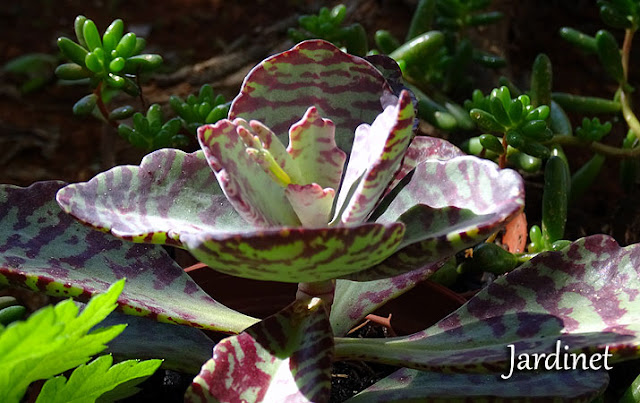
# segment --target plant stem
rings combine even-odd
[[[95,89],[94,93],[97,97],[97,105],[100,112],[103,117],[107,123],[117,130],[118,124],[114,121],[109,118],[109,113],[106,106],[103,101],[101,93],[102,85],[101,81]]]
[[[324,280],[326,281],[310,282],[303,282],[298,284],[298,290],[296,294],[296,299],[311,298],[315,297],[320,298],[330,307],[332,303],[334,298],[335,284],[335,280]]]
[[[629,59],[633,37],[636,29],[625,29],[625,36],[621,53],[621,61],[623,69],[624,78],[624,82],[620,84],[620,102],[623,116],[628,126],[634,133],[639,140],[640,138],[640,124],[630,105],[630,97],[627,96],[626,90],[628,77]]]
[[[563,135],[557,135],[544,144],[557,144],[561,145],[585,147],[589,148],[593,151],[601,154],[607,156],[624,159],[628,158],[632,158],[640,156],[640,147],[631,149],[625,149],[613,146],[611,146],[598,142],[591,142],[582,140],[576,137]]]

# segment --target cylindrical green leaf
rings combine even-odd
[[[505,127],[508,127],[512,124],[509,118],[501,100],[496,97],[491,97],[489,102],[491,113],[498,123],[499,123]]]
[[[504,13],[497,11],[489,12],[475,14],[470,16],[467,25],[472,26],[486,25],[498,22],[504,17]]]
[[[83,35],[86,42],[87,46],[90,51],[93,51],[94,49],[102,47],[102,43],[97,28],[95,24],[92,20],[87,19],[84,23],[83,28]]]
[[[606,159],[602,154],[595,154],[591,159],[575,172],[571,178],[570,203],[576,203],[585,193],[588,188],[593,184],[601,169]]]
[[[122,19],[115,19],[109,26],[105,31],[103,35],[103,47],[107,53],[109,53],[116,48],[123,34],[124,25]]]
[[[482,243],[473,249],[473,265],[480,270],[493,273],[499,275],[506,273],[512,270],[516,267],[518,260],[516,256],[493,243]]]
[[[221,104],[213,108],[206,118],[205,121],[206,124],[211,124],[216,122],[219,120],[227,117],[230,105],[231,104]]]
[[[539,54],[534,61],[532,69],[530,97],[531,97],[531,104],[535,107],[543,105],[550,105],[551,101],[552,75],[552,66],[549,57],[545,54]]]
[[[474,121],[478,127],[485,131],[489,132],[502,133],[505,131],[505,127],[498,122],[493,115],[483,110],[479,109],[473,109],[469,112],[470,116]]]
[[[102,62],[98,56],[94,53],[93,52],[89,52],[86,56],[84,62],[84,63],[89,70],[95,73],[99,73],[103,72],[103,67]]]
[[[343,36],[346,44],[347,52],[354,55],[363,57],[367,54],[368,50],[368,43],[367,34],[363,26],[358,23],[356,23],[344,28]]]
[[[81,46],[85,47],[87,46],[86,42],[84,38],[83,31],[84,24],[87,19],[86,17],[82,15],[78,15],[75,19],[74,24],[74,29],[78,42]]]
[[[420,0],[413,15],[406,38],[407,42],[421,34],[430,30],[432,25],[435,14],[436,0]]]
[[[600,16],[605,23],[613,28],[622,29],[633,28],[633,21],[626,15],[622,11],[615,8],[607,4],[602,4],[600,7]]]
[[[507,161],[518,169],[522,170],[529,173],[535,173],[539,171],[542,165],[542,160],[527,154],[520,151],[514,151],[509,153],[507,157]]]
[[[625,81],[624,76],[620,51],[617,41],[611,33],[605,30],[599,30],[596,35],[597,54],[607,73],[619,83],[623,83]]]
[[[513,99],[510,103],[508,108],[507,113],[512,124],[518,124],[522,120],[524,109],[522,102],[518,99]]]
[[[385,30],[377,30],[374,37],[377,48],[384,54],[388,54],[392,52],[397,49],[400,45],[400,43],[389,31]]]
[[[73,113],[80,116],[82,115],[86,115],[92,112],[97,102],[97,98],[96,94],[91,94],[87,95],[82,98],[75,103],[73,107]]]
[[[456,120],[457,125],[460,129],[465,130],[472,130],[475,128],[475,124],[469,115],[468,111],[456,103],[451,101],[446,101],[444,104],[446,111],[450,113]]]
[[[118,55],[126,59],[126,58],[130,57],[133,53],[134,48],[136,44],[136,35],[133,33],[126,33],[120,40],[116,47],[116,51]]]
[[[546,105],[542,105],[528,112],[525,118],[527,121],[538,120],[546,120],[549,116],[550,112],[550,108]]]
[[[25,306],[19,305],[14,305],[0,310],[0,325],[6,326],[13,322],[23,319],[26,314],[27,310]]]
[[[389,55],[392,58],[397,61],[404,60],[408,66],[423,65],[430,57],[434,55],[439,48],[444,44],[444,35],[439,31],[429,31],[418,36],[402,45]]]
[[[0,296],[0,309],[3,309],[10,306],[19,305],[18,301],[15,297],[11,296]]]
[[[138,37],[136,40],[134,48],[132,52],[132,55],[140,55],[146,46],[146,41],[144,38]]]
[[[473,49],[472,54],[472,60],[476,62],[485,67],[496,69],[504,67],[507,65],[506,59],[500,56],[494,55],[477,49]]]
[[[156,104],[152,104],[148,109],[147,113],[146,118],[148,122],[149,130],[152,134],[160,130],[162,123],[163,118],[161,110],[160,105]]]
[[[209,84],[205,84],[200,88],[198,97],[200,102],[208,102],[213,105],[214,103],[214,93],[212,88]]]
[[[163,62],[162,56],[155,54],[143,54],[139,55],[132,56],[126,59],[126,63],[124,69],[124,71],[131,74],[135,74],[152,71],[159,67]]]
[[[587,35],[575,29],[568,27],[564,27],[560,29],[560,36],[568,42],[588,53],[597,53],[597,48],[596,41],[594,37]]]
[[[75,80],[87,78],[91,76],[91,73],[86,69],[79,65],[75,63],[67,63],[59,65],[55,70],[55,73],[58,78],[65,80]]]
[[[128,105],[124,105],[126,106],[119,107],[111,111],[109,115],[109,120],[121,120],[126,119],[130,117],[135,113],[135,109],[132,106]]]
[[[125,78],[121,76],[112,73],[108,73],[106,77],[105,78],[105,82],[111,87],[120,89],[124,87],[125,83]]]
[[[542,231],[545,244],[550,247],[554,242],[563,238],[567,215],[567,207],[570,188],[570,177],[569,170],[565,162],[560,157],[552,156],[547,162],[545,167],[542,210]]]
[[[558,103],[563,108],[568,111],[586,113],[600,114],[601,113],[616,113],[621,110],[621,106],[619,102],[597,97],[582,96],[559,92],[552,93],[552,99]]]
[[[505,151],[500,140],[496,136],[489,134],[484,134],[479,136],[479,140],[483,147],[488,150],[501,154]]]
[[[566,113],[560,105],[556,102],[552,100],[550,105],[549,126],[554,134],[571,136],[573,132],[571,123]]]
[[[546,122],[543,120],[532,120],[524,124],[520,129],[523,134],[529,137],[534,138],[538,138],[539,133],[545,131],[547,128]]]
[[[57,41],[58,46],[62,53],[68,58],[75,63],[84,67],[85,63],[85,59],[88,52],[85,48],[79,45],[68,38],[64,37],[60,37]]]
[[[121,89],[128,94],[135,97],[139,95],[140,93],[140,89],[136,83],[131,79],[127,77],[124,77],[124,85]]]
[[[125,66],[125,59],[121,57],[118,57],[110,61],[109,67],[110,71],[114,73],[117,73],[121,71]]]
[[[120,124],[118,127],[118,131],[119,135],[125,139],[126,141],[130,142],[130,139],[133,133],[133,129],[125,124]]]

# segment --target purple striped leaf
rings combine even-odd
[[[412,401],[429,402],[465,401],[478,400],[485,402],[550,402],[567,401],[588,403],[604,392],[609,380],[608,374],[604,371],[556,371],[533,373],[517,373],[507,380],[501,379],[499,374],[446,374],[405,369],[401,369],[366,389],[347,401],[347,403],[387,403]]]
[[[58,192],[57,199],[62,209],[83,223],[100,230],[107,231],[120,238],[131,241],[181,246],[180,234],[191,232],[239,232],[250,226],[236,211],[223,194],[201,151],[189,154],[173,149],[163,149],[145,156],[139,166],[119,166],[98,175],[87,182],[69,185]]]
[[[506,373],[510,365],[510,344],[516,353],[553,353],[560,342],[562,351],[591,353],[611,353],[609,363],[638,356],[640,341],[640,275],[640,245],[636,244],[621,249],[610,236],[594,235],[577,241],[561,251],[542,253],[512,272],[496,280],[470,300],[462,307],[430,328],[410,336],[384,340],[366,339],[358,340],[336,339],[336,356],[340,359],[370,360],[426,370],[465,372],[473,371]]]
[[[328,402],[330,393],[330,375],[332,358],[333,340],[327,313],[327,309],[322,300],[315,298],[298,300],[274,315],[267,318],[238,335],[227,338],[218,343],[213,352],[213,358],[205,363],[185,395],[185,401],[190,403],[218,401],[231,402]]]
[[[356,223],[364,221],[374,208],[385,189],[400,167],[404,155],[413,136],[413,121],[415,117],[415,112],[411,98],[407,91],[403,91],[396,105],[388,106],[383,113],[377,117],[371,126],[365,123],[357,128],[353,147],[337,201],[338,209],[336,221],[343,223]]]
[[[240,135],[248,126],[247,122],[241,119],[233,121],[223,119],[212,125],[201,126],[198,130],[198,139],[205,153],[207,160],[227,198],[239,214],[249,223],[253,226],[263,227],[276,226],[295,226],[300,225],[300,221],[286,198],[283,186],[271,179],[259,162],[254,160],[247,151],[247,147],[258,146],[255,142],[246,145]]]
[[[404,227],[402,223],[383,224],[369,223],[351,227],[303,228],[279,228],[258,230],[233,237],[226,236],[220,237],[210,233],[188,234],[181,238],[186,246],[195,257],[214,269],[230,275],[268,281],[299,282],[307,282],[328,280],[359,271],[364,267],[376,265],[393,253],[403,238]]]
[[[520,211],[524,203],[524,192],[521,178],[513,171],[500,169],[493,163],[473,157],[466,156],[442,161],[431,159],[420,162],[407,183],[394,190],[379,210],[384,211],[376,221],[381,223],[402,222],[406,225],[405,235],[399,250],[379,264],[343,277],[337,282],[334,306],[341,307],[332,312],[331,320],[336,334],[343,334],[375,309],[412,288],[416,283],[426,278],[438,269],[446,258],[465,248],[475,245],[503,226]],[[424,141],[424,145],[430,144],[439,149],[450,150],[442,156],[456,156],[455,151],[440,142]],[[428,157],[432,155],[425,146],[419,154]]]
[[[332,121],[321,117],[315,107],[310,107],[300,121],[291,126],[289,133],[289,144],[287,152],[295,162],[301,174],[301,180],[293,183],[308,184],[315,183],[324,188],[330,188],[337,190],[340,183],[346,158],[345,152],[338,148],[335,142],[335,126]]]
[[[122,278],[127,278],[127,286],[118,301],[119,309],[128,314],[149,317],[159,321],[233,333],[238,333],[257,321],[226,307],[209,297],[159,246],[128,243],[83,226],[61,210],[53,198],[63,182],[38,182],[27,188],[6,185],[0,186],[0,283],[24,287],[51,295],[88,300],[92,295],[105,292],[112,283]]]
[[[240,94],[233,100],[229,113],[229,119],[241,118],[258,120],[271,129],[285,144],[290,126],[296,122],[310,106],[315,106],[320,116],[329,119],[335,124],[336,132],[335,136],[338,147],[347,152],[351,150],[355,130],[362,122],[372,122],[382,112],[381,99],[393,95],[391,88],[380,72],[364,59],[345,53],[330,43],[322,40],[308,40],[300,43],[290,50],[267,58],[253,69],[244,80]]]

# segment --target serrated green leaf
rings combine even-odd
[[[64,376],[59,376],[46,381],[35,403],[92,403],[107,392],[117,392],[118,398],[128,397],[139,391],[134,387],[155,372],[162,362],[161,360],[149,360],[145,361],[129,360],[112,365],[114,359],[109,355],[104,355],[86,364],[81,365],[75,369],[67,380]]]
[[[124,285],[123,279],[110,287],[106,293],[94,297],[79,316],[77,306],[69,299],[56,305],[43,308],[29,317],[26,321],[16,322],[6,328],[0,335],[0,400],[7,403],[17,402],[24,393],[31,382],[51,377],[88,361],[91,356],[98,353],[106,348],[106,344],[124,330],[125,325],[117,325],[88,332],[116,308],[116,302]]]

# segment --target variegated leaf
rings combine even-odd
[[[234,209],[223,194],[202,152],[187,154],[179,150],[163,149],[145,156],[139,166],[119,166],[98,175],[88,182],[69,185],[58,192],[57,199],[63,210],[89,226],[109,232],[122,239],[137,242],[180,245],[179,237],[181,233],[207,231],[225,232],[245,230],[249,225]]]
[[[109,342],[107,352],[113,354],[119,362],[129,359],[163,359],[162,367],[168,369],[194,374],[198,373],[202,364],[210,358],[215,343],[200,330],[192,327],[180,326],[157,322],[149,319],[127,315],[118,312],[114,312],[101,322],[101,326],[109,326],[119,324],[127,324],[125,330],[116,338]]]
[[[491,371],[505,373],[509,367],[510,343],[517,353],[554,353],[558,341],[571,352],[602,352],[607,346],[612,356],[609,363],[638,356],[640,341],[640,275],[640,244],[620,248],[612,238],[604,235],[594,235],[577,241],[561,251],[543,253],[505,276],[497,279],[458,310],[427,330],[405,337],[382,340],[367,339],[360,340],[336,339],[336,356],[342,359],[361,359],[401,365],[414,368],[442,371]]]
[[[396,173],[393,179],[389,184],[384,193],[385,196],[421,162],[432,159],[444,161],[455,157],[467,155],[463,151],[447,141],[436,137],[416,136],[411,142],[403,158],[401,167]]]
[[[309,228],[278,228],[249,232],[233,237],[206,233],[194,234],[187,234],[181,238],[186,246],[197,259],[214,269],[235,276],[270,281],[295,282],[307,282],[328,280],[358,271],[381,262],[395,251],[403,237],[404,227],[403,223],[381,224],[368,223],[349,227]]]
[[[244,143],[238,132],[238,128],[247,127],[248,123],[238,119],[232,122],[224,118],[213,125],[201,126],[198,130],[198,139],[208,161],[215,174],[222,189],[228,200],[245,220],[252,225],[260,227],[277,226],[296,226],[301,224],[297,216],[288,202],[284,192],[284,187],[273,180],[263,169],[247,152],[248,145]]]
[[[409,290],[418,282],[426,278],[440,267],[440,262],[464,248],[474,245],[502,227],[515,214],[521,209],[524,202],[522,179],[511,170],[499,170],[495,164],[472,157],[455,158],[460,151],[449,143],[428,138],[415,138],[404,161],[404,170],[411,168],[415,161],[420,162],[409,179],[409,176],[383,200],[374,213],[382,212],[376,220],[380,222],[404,222],[407,226],[401,249],[379,264],[368,269],[348,275],[337,281],[334,305],[343,308],[332,311],[331,319],[336,334],[342,334],[379,306]],[[441,155],[442,160],[435,159],[436,155]],[[347,282],[343,280],[353,280],[361,283]]]
[[[127,286],[117,302],[121,310],[129,314],[149,317],[162,322],[181,324],[214,330],[237,333],[256,322],[256,320],[226,307],[212,299],[198,287],[168,255],[160,246],[127,243],[100,232],[85,227],[63,212],[53,198],[63,182],[39,182],[27,188],[6,185],[0,186],[0,283],[25,287],[51,295],[88,300],[92,295],[105,292],[110,284],[121,278],[127,278]]]
[[[319,298],[296,301],[278,313],[251,327],[241,334],[223,340],[216,345],[212,359],[205,363],[185,395],[185,402],[328,402],[330,393],[330,376],[333,342],[326,306]]]
[[[346,156],[345,152],[338,148],[335,142],[335,126],[332,121],[322,118],[315,107],[310,107],[300,121],[291,126],[289,133],[289,145],[286,150],[295,162],[302,176],[301,181],[293,183],[306,184],[316,183],[323,188],[330,188],[337,190],[341,180]]]
[[[340,280],[336,281],[335,295],[330,317],[333,331],[336,336],[343,336],[367,315],[386,303],[386,302],[399,296],[413,288],[417,283],[427,278],[442,266],[439,261],[422,268],[386,279],[360,282],[361,281]]]
[[[387,107],[384,112],[377,117],[371,126],[362,123],[357,129],[353,147],[338,198],[338,207],[336,221],[344,223],[355,223],[364,221],[372,211],[387,186],[399,168],[404,154],[413,136],[413,121],[415,117],[415,111],[408,92],[403,90],[396,105]]]
[[[401,249],[377,266],[343,278],[359,281],[388,278],[444,259],[465,248],[473,246],[501,228],[524,207],[524,188],[522,178],[514,171],[506,169],[500,170],[495,163],[470,156],[465,156],[444,161],[425,160],[416,167],[410,180],[396,193],[392,193],[385,210],[376,222],[385,223],[402,221],[410,225],[405,233]]]
[[[310,106],[315,106],[322,117],[329,119],[336,125],[336,143],[343,151],[350,152],[356,127],[364,122],[372,122],[378,114],[382,112],[381,97],[392,94],[392,90],[379,71],[364,59],[343,52],[329,42],[318,40],[311,40],[300,43],[290,50],[267,58],[258,65],[248,74],[243,83],[240,94],[234,99],[229,112],[229,119],[241,118],[259,120],[275,132],[284,144],[286,143],[288,130]]]
[[[588,403],[601,394],[607,386],[609,378],[605,371],[576,371],[525,373],[517,373],[507,380],[501,379],[499,374],[446,374],[405,369],[401,369],[368,388],[347,401],[349,403],[375,403],[426,402],[456,402],[467,401],[528,403],[533,402],[553,402],[564,401]]]

